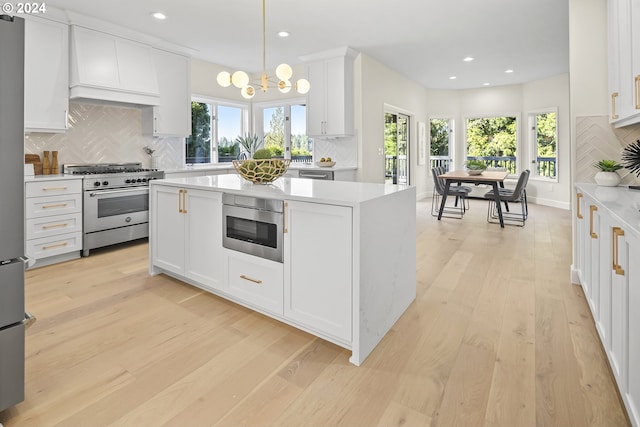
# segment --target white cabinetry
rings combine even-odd
[[[284,243],[285,252],[284,311],[285,317],[316,331],[321,332],[344,342],[350,342],[352,337],[352,267],[353,263],[352,238],[352,208],[346,207],[294,201],[288,201],[285,206],[286,228]]]
[[[150,46],[134,41],[79,26],[71,26],[71,58],[70,81],[70,98],[86,98],[146,105],[157,105],[159,101],[159,91],[153,52]]]
[[[161,50],[154,49],[153,53],[157,74],[160,97],[158,106],[143,110],[143,126],[144,132],[156,136],[171,136],[184,137],[191,134],[191,115],[190,58],[185,56]]]
[[[25,204],[25,217],[26,252],[29,257],[36,259],[36,267],[68,259],[79,257],[82,246],[82,197],[81,180],[51,180],[27,182],[25,190],[26,199]]]
[[[281,263],[230,250],[225,250],[225,256],[228,292],[242,301],[256,307],[279,315],[283,314],[283,264]]]
[[[69,59],[68,26],[62,23],[34,16],[28,15],[25,19],[25,102],[24,108],[25,131],[56,132],[65,132],[68,127],[69,72]]]
[[[629,233],[621,237],[618,232],[617,242],[619,263],[624,273],[621,279],[616,280],[623,280],[628,294],[627,317],[628,332],[627,357],[628,369],[627,376],[628,380],[624,396],[632,423],[636,426],[640,426],[640,363],[640,334],[638,330],[640,323],[640,266],[638,262],[640,258],[640,237]]]
[[[307,100],[307,135],[321,137],[335,137],[353,135],[354,131],[354,78],[353,74],[354,52],[348,49],[340,56],[326,58],[310,62],[307,68],[308,76],[311,86]]]
[[[640,19],[640,0],[607,0],[608,38],[608,81],[610,98],[610,122],[618,127],[640,122],[640,30],[632,26],[634,19]]]
[[[221,289],[223,277],[222,250],[222,205],[220,193],[163,186],[152,186],[152,231],[151,250],[152,264],[158,267],[193,280],[202,286],[213,289]]]

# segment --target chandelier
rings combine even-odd
[[[268,90],[271,84],[275,85],[281,93],[288,93],[293,86],[297,92],[301,94],[306,94],[310,89],[310,85],[309,81],[303,78],[298,80],[293,85],[291,79],[293,72],[292,67],[285,63],[278,65],[275,71],[276,76],[268,76],[266,70],[266,49],[265,0],[262,0],[263,55],[263,71],[260,80],[251,82],[247,73],[243,71],[236,71],[232,74],[226,71],[220,72],[217,76],[217,81],[220,86],[224,87],[228,87],[233,84],[237,88],[241,89],[241,95],[247,99],[251,99],[255,95],[256,87],[260,88],[264,93]]]

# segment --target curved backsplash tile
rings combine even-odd
[[[25,153],[42,155],[43,151],[57,150],[59,164],[121,162],[140,162],[147,168],[151,166],[151,159],[142,148],[148,146],[155,150],[154,156],[158,157],[158,168],[163,169],[174,169],[182,167],[184,138],[156,138],[142,134],[142,112],[140,108],[131,108],[115,106],[80,103],[69,103],[69,128],[66,133],[29,133],[25,135]]]

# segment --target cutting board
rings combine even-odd
[[[43,166],[41,162],[40,156],[37,154],[25,154],[25,164],[33,164],[34,166],[34,171],[35,175],[42,175],[43,173]]]

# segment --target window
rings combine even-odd
[[[453,136],[454,126],[454,120],[449,118],[430,118],[430,167],[444,167],[448,172],[451,168],[451,160],[453,157],[453,144],[454,140]]]
[[[230,162],[237,157],[240,151],[239,147],[235,140],[238,136],[248,133],[248,107],[244,105],[235,105],[203,99],[195,99],[192,103],[192,135],[186,138],[185,147],[185,164],[202,164],[224,162]]]
[[[517,116],[500,116],[493,117],[467,118],[465,122],[466,145],[467,153],[466,160],[477,159],[485,162],[488,167],[495,167],[506,168],[510,174],[515,174],[517,169],[516,159],[517,143]]]
[[[528,117],[529,133],[529,143],[531,147],[531,164],[536,166],[531,168],[532,176],[557,181],[557,111],[554,109],[545,111],[530,113]]]
[[[264,147],[270,150],[273,156],[280,157],[289,157],[284,154],[289,151],[291,155],[292,162],[311,162],[313,152],[313,140],[306,135],[306,105],[302,101],[276,105],[270,104],[256,105],[256,129],[262,130],[258,135],[264,139]]]

